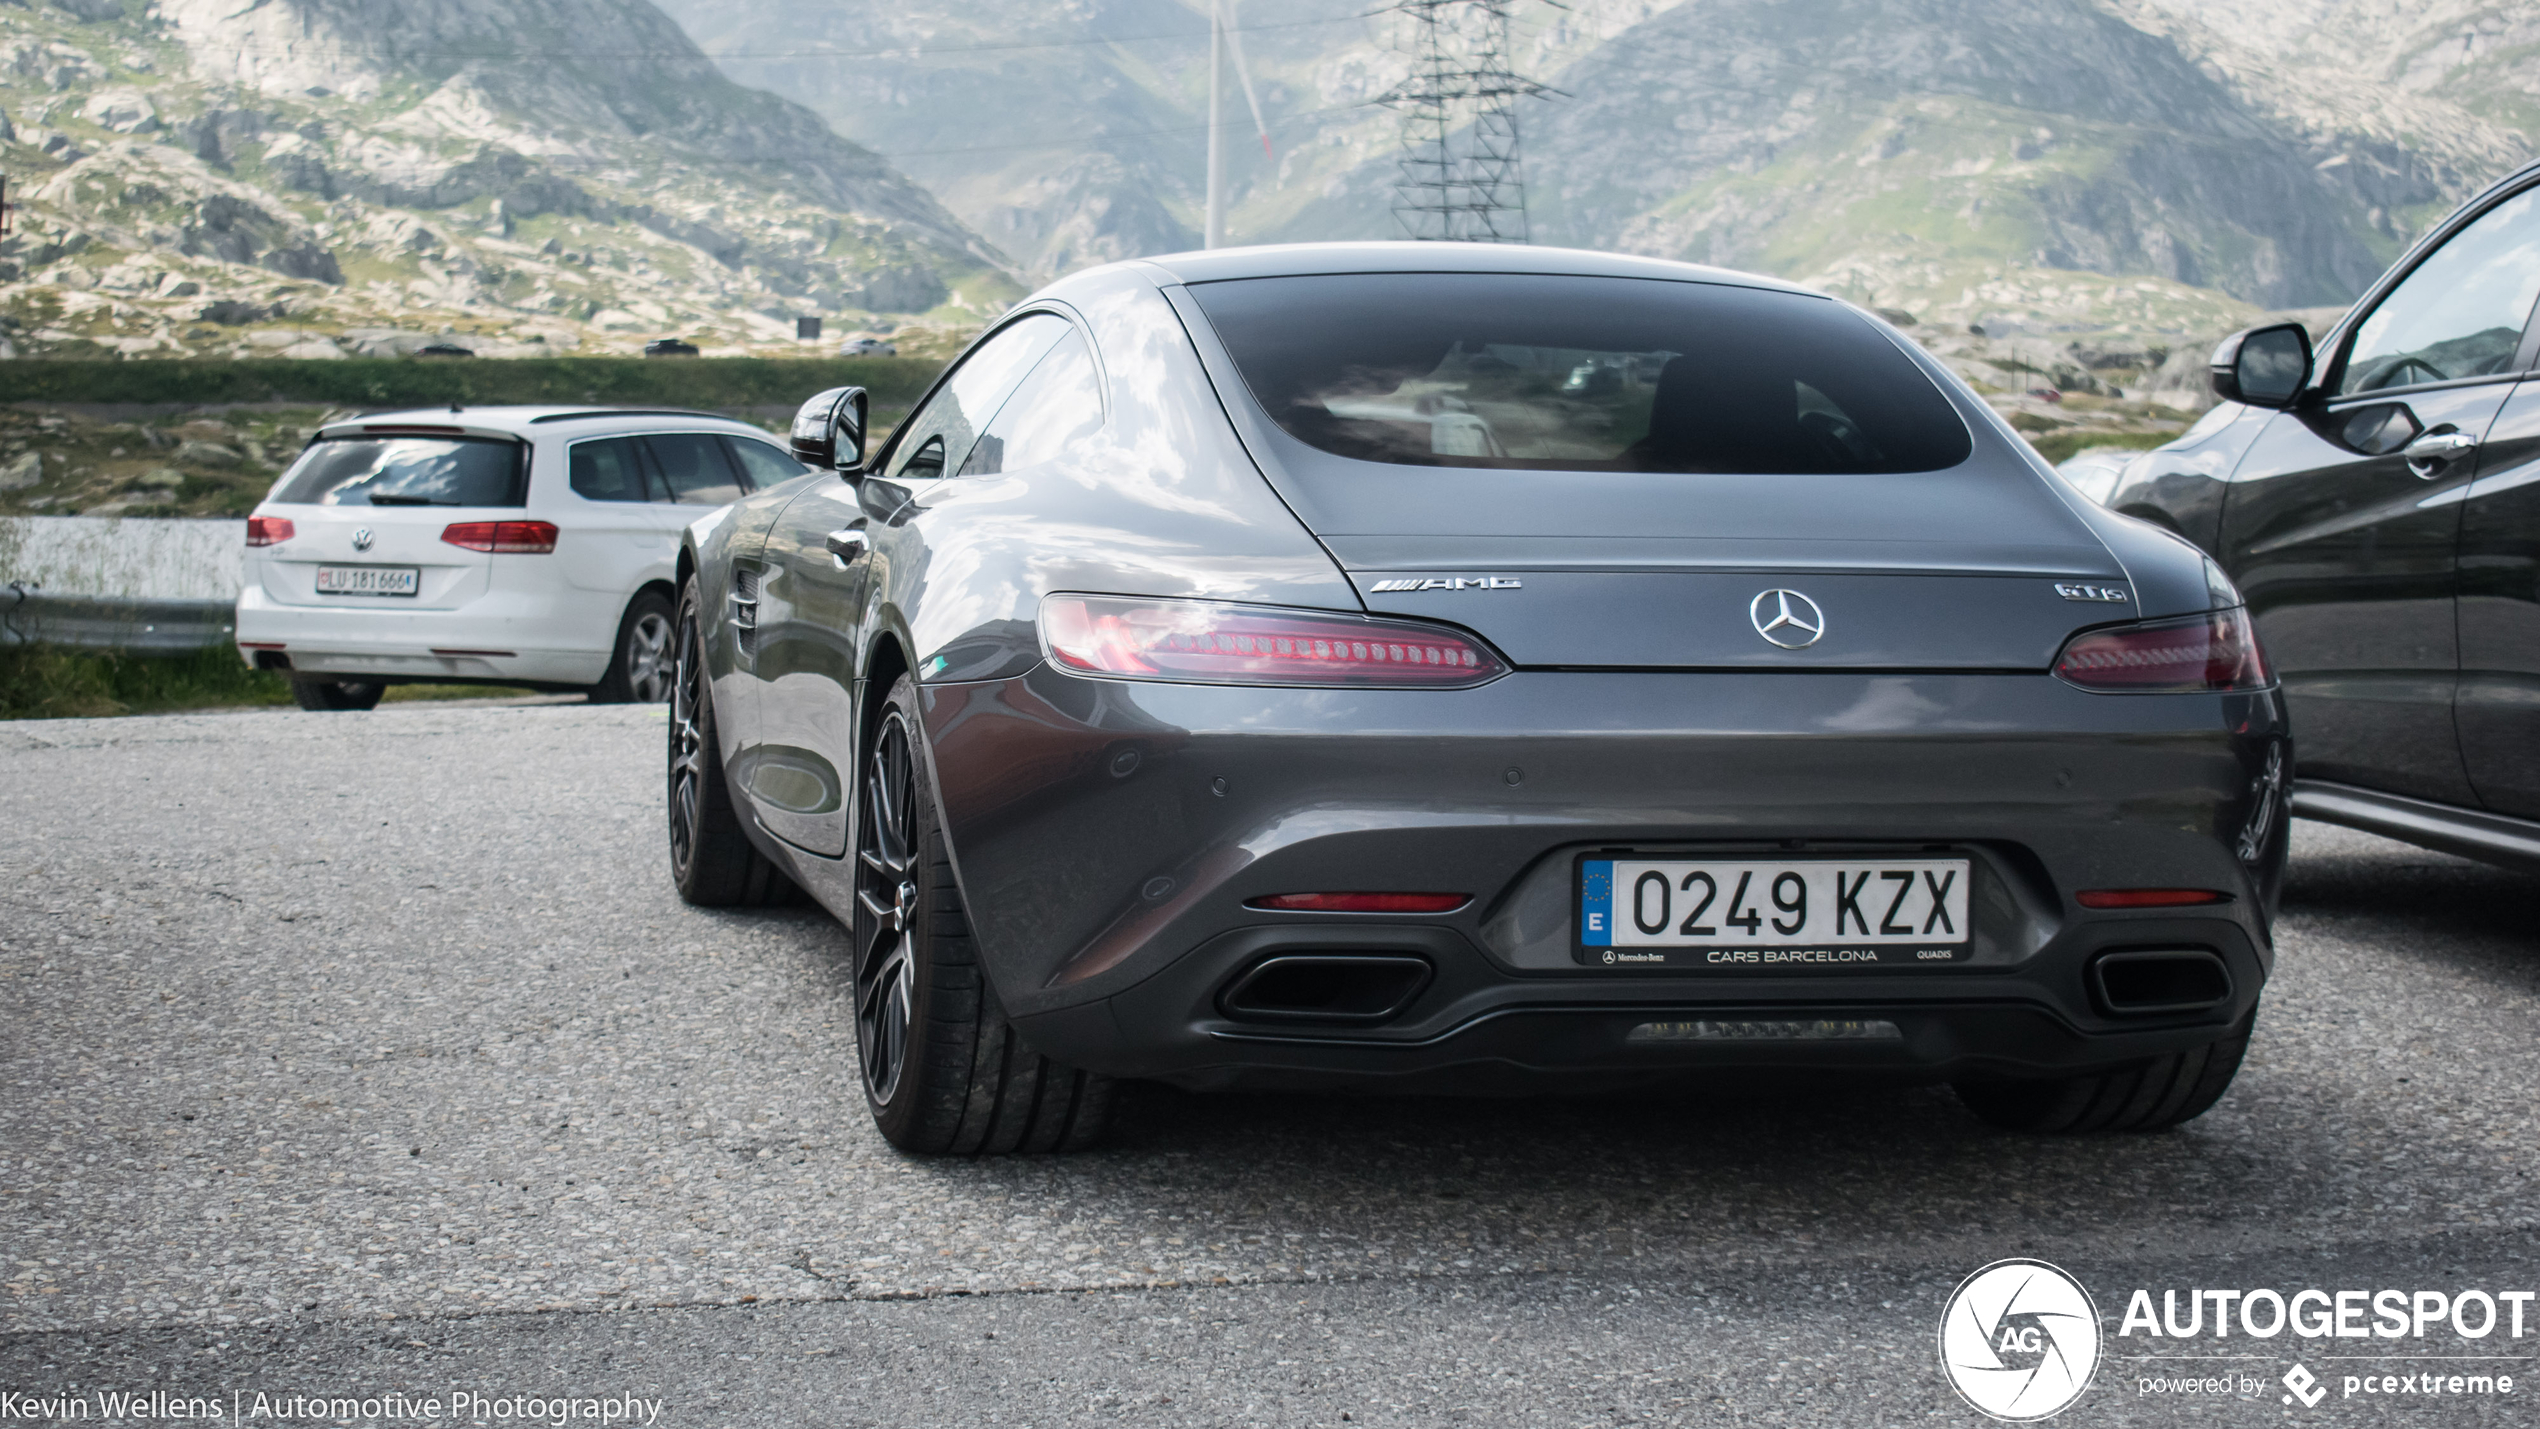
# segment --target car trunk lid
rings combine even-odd
[[[2137,610],[2123,566],[2041,479],[2026,471],[1975,468],[1943,472],[1875,475],[1746,476],[1385,468],[1377,480],[1338,490],[1321,482],[1299,511],[1350,575],[1369,611],[1448,621],[1483,635],[1520,667],[1949,670],[2044,670],[2074,630],[2133,617]]]

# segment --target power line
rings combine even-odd
[[[587,49],[511,49],[491,50],[410,49],[394,46],[314,45],[239,45],[240,53],[357,56],[384,59],[430,59],[474,61],[589,59],[842,59],[925,58],[937,55],[1023,51],[1182,41],[1205,41],[1211,32],[1204,29],[1129,36],[1093,37],[1073,40],[937,45],[921,41],[875,49],[852,50],[828,48],[751,50],[661,49],[609,50]],[[1366,14],[1242,26],[1237,32],[1245,34],[1365,21]]]

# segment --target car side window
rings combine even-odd
[[[1101,394],[1091,353],[1082,333],[1071,330],[1034,368],[1003,405],[974,446],[962,469],[962,475],[989,474],[1031,467],[1056,457],[1069,445],[1101,427],[1103,416]]]
[[[725,437],[728,452],[744,473],[746,487],[753,490],[777,484],[803,475],[807,469],[787,453],[768,443],[747,438]]]
[[[2507,373],[2540,293],[2540,187],[2508,199],[2451,237],[2407,276],[2357,329],[2338,389],[2340,395]]]
[[[648,470],[635,438],[612,438],[574,443],[568,451],[569,485],[574,492],[592,501],[641,502],[669,499],[666,492],[659,491],[658,480],[648,482]]]
[[[707,433],[659,433],[641,438],[668,486],[670,500],[680,504],[721,505],[737,499],[744,493],[740,474],[718,435]]]
[[[896,435],[882,474],[893,479],[916,479],[957,469],[1017,382],[1055,345],[1074,330],[1068,322],[1052,313],[1032,314],[1004,328],[971,352]],[[931,438],[936,444],[931,471],[918,470]]]

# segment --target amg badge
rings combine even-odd
[[[1498,590],[1522,588],[1522,582],[1514,578],[1476,577],[1432,578],[1387,579],[1374,582],[1369,588],[1371,593],[1403,592],[1414,591],[1482,589]]]

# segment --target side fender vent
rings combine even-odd
[[[733,568],[727,622],[732,631],[737,652],[744,661],[754,658],[761,571],[750,565],[737,562]]]

